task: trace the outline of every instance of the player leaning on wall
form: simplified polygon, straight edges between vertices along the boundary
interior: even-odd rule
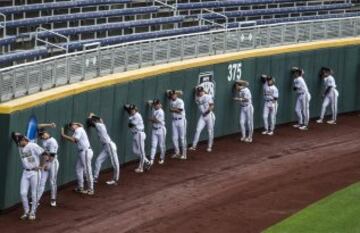
[[[268,135],[272,136],[274,133],[276,122],[276,117],[278,106],[279,91],[275,84],[275,78],[269,75],[264,74],[262,75],[261,76],[261,81],[263,84],[264,105],[263,110],[264,131],[261,133],[264,135]]]

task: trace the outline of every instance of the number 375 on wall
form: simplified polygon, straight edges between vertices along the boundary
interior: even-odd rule
[[[232,81],[239,80],[241,79],[242,71],[242,64],[240,61],[239,63],[235,63],[231,64],[228,65],[228,75],[227,77],[228,81]]]

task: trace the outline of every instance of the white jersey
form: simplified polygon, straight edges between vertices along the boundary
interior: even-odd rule
[[[42,141],[42,146],[44,150],[52,154],[55,154],[55,156],[58,152],[58,143],[55,138],[51,137],[50,138],[43,140]]]
[[[330,88],[336,88],[336,84],[335,80],[333,76],[330,75],[325,78],[324,79],[324,83],[325,89]]]
[[[140,113],[136,112],[135,114],[129,117],[129,123],[130,123],[134,126],[131,128],[131,132],[135,133],[139,132],[144,131],[144,124],[143,119]]]
[[[111,141],[111,139],[109,135],[108,134],[106,127],[103,123],[99,123],[99,122],[94,124],[96,129],[97,134],[101,143],[104,144],[109,144]]]
[[[162,108],[160,108],[157,110],[153,109],[152,112],[152,117],[156,119],[158,121],[160,122],[153,122],[152,125],[154,128],[159,128],[165,126],[165,116],[164,112]]]
[[[34,169],[40,166],[40,159],[41,155],[44,151],[40,146],[35,143],[30,142],[23,148],[22,149],[20,155],[21,155],[21,159],[22,165],[24,169]]]
[[[75,131],[73,135],[73,136],[76,140],[76,143],[79,151],[90,149],[90,143],[86,132],[83,127],[78,127]]]
[[[273,101],[277,99],[278,99],[279,95],[278,88],[274,85],[270,85],[272,86],[267,85],[264,89],[264,100],[267,102]]]
[[[172,112],[172,117],[175,118],[184,118],[185,116],[185,110],[184,101],[182,99],[178,98],[175,99],[177,100],[170,100],[170,108],[174,109],[174,108],[183,110],[179,113],[175,112]]]
[[[202,114],[206,113],[209,109],[210,105],[214,104],[214,102],[212,96],[207,94],[204,94],[204,95],[200,97],[196,97],[196,102],[198,105],[199,110],[201,113]]]
[[[302,76],[295,78],[294,81],[294,87],[296,88],[296,92],[299,94],[302,94],[309,93],[309,91],[306,83]]]
[[[241,98],[240,102],[240,106],[242,107],[246,107],[252,104],[252,96],[251,92],[249,88],[246,87],[242,89],[238,92],[239,98]]]

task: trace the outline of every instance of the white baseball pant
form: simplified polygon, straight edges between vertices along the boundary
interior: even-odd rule
[[[76,165],[76,173],[78,181],[78,187],[80,188],[84,188],[84,175],[85,175],[87,183],[88,183],[88,188],[92,190],[94,189],[93,175],[92,170],[92,166],[91,162],[93,157],[93,153],[92,149],[86,149],[78,152],[78,159]]]
[[[331,106],[332,116],[332,120],[336,121],[337,118],[338,100],[339,93],[338,92],[336,89],[332,89],[324,98],[323,100],[321,112],[320,118],[323,119],[325,115],[327,107],[330,105]]]
[[[242,138],[246,138],[247,137],[252,138],[253,136],[254,125],[253,120],[254,109],[252,104],[247,105],[249,106],[241,106],[240,109],[240,126],[241,130]],[[246,132],[248,132],[248,136],[247,136]]]
[[[215,114],[212,112],[211,112],[205,116],[201,115],[199,119],[197,124],[196,131],[193,142],[193,146],[195,149],[197,145],[200,137],[200,135],[205,126],[207,127],[208,131],[208,137],[209,135],[208,142],[208,148],[212,148],[213,144],[214,134],[215,118]]]
[[[142,169],[143,169],[145,163],[149,164],[149,160],[146,158],[145,151],[145,144],[146,134],[143,132],[135,132],[137,133],[133,133],[133,153],[137,155],[139,158],[140,159],[139,164],[139,168]]]
[[[182,153],[182,155],[186,156],[187,148],[186,132],[187,126],[187,122],[185,118],[178,118],[172,120],[172,139],[175,151],[175,154],[180,154],[179,141],[180,138]]]
[[[276,116],[277,112],[278,104],[277,102],[269,101],[265,101],[264,106],[263,113],[264,127],[266,131],[271,130],[269,131],[274,131],[276,123]],[[270,119],[270,125],[269,122],[269,117]]]
[[[49,179],[51,190],[51,199],[56,200],[57,194],[57,177],[59,168],[59,164],[58,159],[54,158],[52,162],[48,165],[50,165],[48,169],[49,170],[42,170],[41,173],[41,178],[40,180],[38,200],[40,201],[45,189],[47,180]]]
[[[156,129],[154,128],[153,127],[152,134],[152,142],[150,158],[152,160],[156,159],[155,158],[155,156],[157,149],[158,144],[160,148],[160,159],[163,160],[165,159],[166,147],[166,134],[167,132],[165,127],[160,127]]]
[[[103,145],[102,149],[99,155],[96,160],[95,165],[94,177],[98,178],[103,163],[109,156],[114,171],[113,176],[113,180],[118,181],[120,176],[120,170],[119,161],[118,157],[116,144],[114,142],[110,142]]]
[[[35,214],[38,204],[39,182],[40,184],[41,175],[40,171],[28,171],[24,170],[21,178],[20,187],[20,195],[21,197],[24,210],[24,213],[29,214]],[[29,191],[29,187],[31,191],[32,204],[30,210],[28,196]]]
[[[306,125],[306,127],[309,123],[310,115],[309,105],[311,98],[310,94],[308,93],[307,93],[298,94],[296,101],[295,110],[295,111],[298,117],[298,124],[301,125]]]

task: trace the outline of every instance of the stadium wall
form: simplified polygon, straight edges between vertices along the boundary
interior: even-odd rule
[[[199,113],[193,99],[194,87],[198,82],[198,75],[203,72],[213,72],[216,83],[215,112],[216,116],[215,133],[216,137],[232,134],[239,131],[239,106],[232,99],[233,95],[232,90],[234,81],[239,78],[249,81],[253,96],[255,112],[255,128],[262,127],[262,89],[259,77],[262,73],[271,74],[275,79],[280,92],[279,106],[277,122],[282,123],[290,122],[295,120],[294,108],[295,100],[290,73],[291,66],[298,66],[305,69],[305,77],[312,95],[310,112],[313,118],[319,115],[321,103],[321,82],[317,75],[322,66],[330,66],[335,72],[335,76],[340,94],[339,103],[339,112],[348,112],[360,110],[360,96],[358,92],[360,85],[360,38],[353,38],[340,40],[317,42],[273,48],[257,49],[230,54],[194,59],[135,70],[61,87],[0,104],[0,210],[7,209],[20,201],[19,190],[19,183],[22,171],[17,149],[9,137],[12,131],[24,132],[30,115],[35,115],[39,122],[55,122],[58,126],[57,130],[49,130],[60,143],[59,162],[60,160],[59,185],[65,184],[76,179],[74,170],[77,153],[75,146],[60,139],[59,128],[72,120],[84,123],[89,112],[93,112],[103,117],[112,138],[118,146],[118,152],[122,164],[135,159],[131,151],[131,135],[127,127],[127,115],[123,110],[123,105],[127,103],[135,103],[146,120],[150,112],[145,102],[156,97],[163,101],[166,112],[166,123],[168,127],[167,148],[172,149],[171,141],[170,116],[167,111],[168,103],[165,97],[165,90],[170,89],[183,90],[188,122],[188,143],[192,141]],[[88,131],[95,154],[99,152],[100,147],[94,129]],[[151,132],[150,124],[146,121],[146,151],[149,152]],[[202,139],[206,137],[205,130]]]

